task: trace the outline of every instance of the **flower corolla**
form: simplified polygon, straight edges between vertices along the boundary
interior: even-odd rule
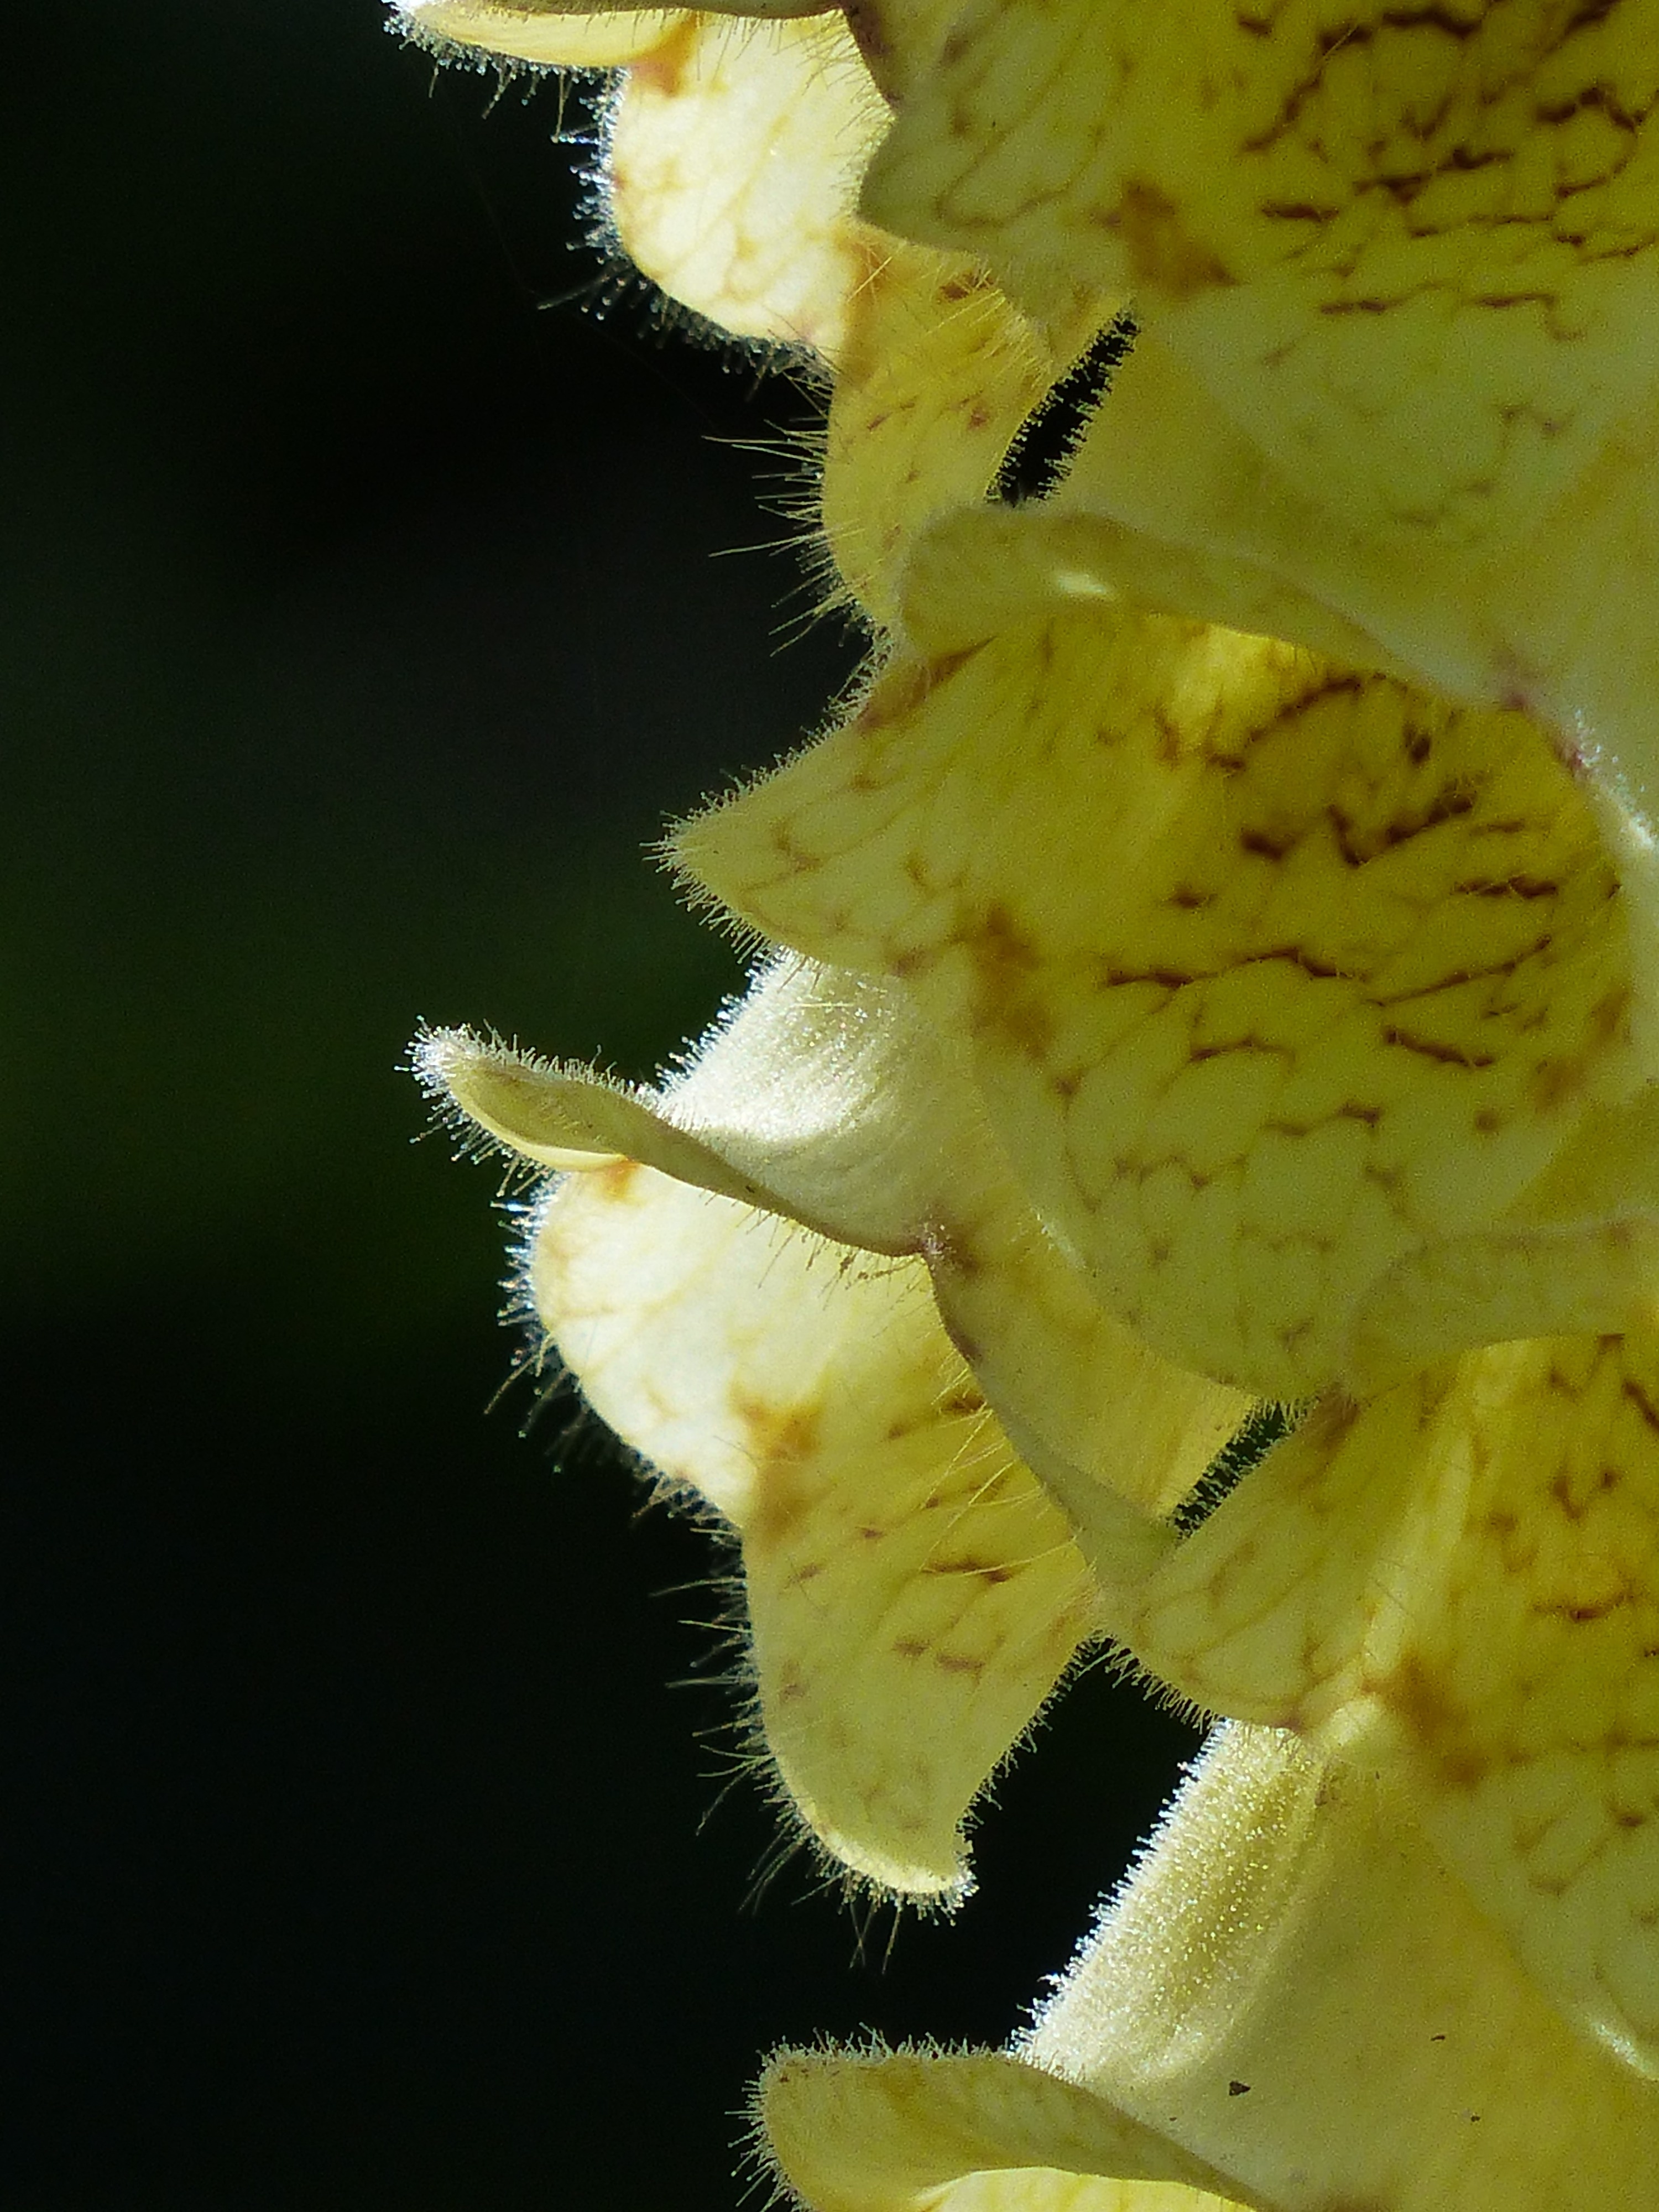
[[[1659,2142],[1659,866],[1646,818],[1659,783],[1659,0],[879,0],[604,15],[486,0],[404,0],[416,33],[537,62],[625,69],[611,113],[609,219],[623,249],[675,299],[727,331],[817,356],[832,374],[818,511],[836,588],[880,640],[860,694],[830,734],[671,840],[689,890],[770,945],[750,996],[660,1089],[635,1089],[453,1030],[422,1041],[422,1073],[471,1127],[558,1176],[538,1209],[524,1266],[537,1314],[593,1406],[663,1478],[729,1521],[743,1544],[760,1720],[789,1800],[845,1866],[900,1893],[960,1895],[968,1808],[1086,1642],[1104,1637],[1224,1730],[1075,1972],[1013,2055],[785,2056],[763,2095],[779,2166],[817,2212],[1555,2211],[1644,2202]],[[1265,1403],[1289,1432],[1245,1470],[1237,1438]]]

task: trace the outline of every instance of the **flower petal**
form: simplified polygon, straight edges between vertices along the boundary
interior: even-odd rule
[[[997,2054],[929,2056],[908,2052],[868,2056],[789,2051],[774,2059],[761,2085],[760,2111],[777,2163],[814,2212],[1236,2212],[1237,2199],[1212,2193],[1218,2178],[1164,2137],[1068,2082]]]
[[[1161,1361],[1103,1311],[1024,1200],[972,1094],[900,989],[785,960],[769,970],[733,1018],[706,1042],[690,1071],[659,1094],[627,1091],[585,1072],[536,1061],[456,1032],[428,1036],[419,1051],[423,1079],[477,1125],[533,1162],[562,1167],[624,1155],[706,1189],[781,1214],[841,1243],[888,1255],[926,1258],[943,1321],[1023,1452],[1063,1489],[1068,1468],[1089,1488],[1102,1482],[1146,1515],[1162,1516],[1190,1491],[1249,1409],[1244,1396]]]
[[[1583,732],[1615,754],[1642,804],[1659,794],[1658,645],[1636,585],[1659,557],[1659,47],[1651,0],[1623,0],[1566,17],[1541,0],[1499,0],[1473,13],[1403,12],[1372,0],[1335,20],[1309,5],[1253,15],[1214,0],[1150,16],[1127,0],[969,0],[872,165],[863,204],[874,222],[920,242],[973,252],[1028,310],[1085,286],[1133,288],[1142,318],[1208,400],[1162,410],[1212,482],[1190,541],[1217,550],[1243,509],[1267,565],[1356,622],[1439,687],[1498,704],[1520,698],[1576,744]],[[1097,424],[1097,499],[1121,520],[1158,491],[1127,385]],[[1225,418],[1245,462],[1228,467],[1214,426]]]
[[[542,65],[604,68],[632,63],[674,41],[691,20],[691,10],[669,8],[570,12],[560,8],[498,4],[498,0],[394,0],[398,25],[422,43],[439,48],[464,47]]]
[[[614,125],[610,173],[613,216],[625,252],[661,289],[730,334],[804,344],[833,356],[843,342],[849,296],[864,280],[879,248],[852,210],[860,171],[886,114],[841,19],[742,24],[715,16],[691,17],[671,49],[659,49],[628,77]]]
[[[784,2053],[763,2084],[762,2112],[781,2166],[817,2212],[1188,2212],[1234,2204],[1288,2212],[1386,2205],[1391,2212],[1594,2212],[1643,2201],[1659,2147],[1659,2111],[1632,2073],[1572,2034],[1533,1986],[1504,1943],[1424,1843],[1399,1796],[1360,1771],[1314,1759],[1279,1731],[1231,1729],[1212,1747],[1148,1854],[1015,2058]]]
[[[712,1501],[741,1533],[762,1725],[787,1793],[816,1834],[848,1867],[884,1887],[913,1893],[959,1894],[966,1882],[961,1824],[970,1802],[1054,1688],[1092,1623],[1093,1589],[1063,1518],[1012,1455],[939,1324],[920,1263],[872,1263],[748,1209],[629,1164],[572,1177],[552,1194],[535,1231],[530,1279],[538,1309],[595,1411],[663,1473]]]
[[[1038,334],[969,260],[900,245],[873,271],[857,298],[829,416],[821,519],[838,570],[861,604],[878,621],[890,625],[896,611],[892,586],[911,539],[931,514],[982,499],[1014,434],[1051,383],[1054,369]]]
[[[684,869],[751,922],[814,957],[900,978],[941,1035],[962,1037],[993,1125],[1045,1223],[1085,1264],[1103,1304],[1170,1359],[1271,1396],[1308,1395],[1340,1374],[1355,1308],[1385,1271],[1415,1246],[1488,1227],[1543,1170],[1592,1106],[1627,1095],[1638,1079],[1626,1030],[1629,957],[1619,896],[1589,805],[1524,718],[1455,708],[1268,641],[1106,606],[1005,633],[955,659],[894,667],[854,722],[676,840]]]
[[[825,449],[820,519],[837,569],[862,605],[879,623],[894,628],[900,615],[896,584],[915,539],[931,518],[944,512],[994,519],[982,504],[1012,444],[1077,355],[1115,318],[1122,301],[1088,295],[1074,303],[1062,326],[1042,327],[1014,308],[971,260],[894,242],[852,303],[849,335],[838,366]]]
[[[1298,2212],[1375,2205],[1401,2212],[1591,2212],[1645,2202],[1659,2153],[1659,2109],[1645,2083],[1563,2024],[1496,1929],[1415,1830],[1406,1801],[1358,1765],[1315,1760],[1276,1731],[1229,1729],[1211,1752],[1022,2053],[1176,2137],[1231,2177],[1243,2201]]]
[[[1427,1829],[1562,2008],[1645,2070],[1659,2071],[1659,1332],[1620,1338],[1565,1338],[1499,1346],[1417,1378],[1359,1409],[1331,1401],[1265,1461],[1146,1585],[1111,1608],[1112,1626],[1160,1676],[1213,1710],[1287,1724],[1366,1765],[1386,1761],[1405,1776]]]

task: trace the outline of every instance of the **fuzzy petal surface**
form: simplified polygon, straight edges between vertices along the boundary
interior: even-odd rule
[[[856,1873],[902,1893],[955,1895],[966,1883],[961,1825],[970,1802],[1054,1688],[1092,1623],[1093,1587],[1064,1520],[1011,1451],[939,1325],[920,1262],[878,1262],[643,1167],[626,1163],[570,1177],[547,1202],[536,1230],[530,1279],[538,1311],[593,1410],[659,1471],[714,1504],[740,1533],[761,1727],[788,1796],[819,1841]]]
[[[841,18],[745,23],[715,15],[696,15],[629,72],[615,119],[609,168],[612,215],[623,248],[641,270],[672,297],[732,336],[781,341],[835,356],[844,341],[849,301],[878,251],[854,211],[858,179],[885,112]]]
[[[840,1243],[874,1253],[927,1261],[941,1319],[1024,1455],[1060,1480],[1106,1489],[1146,1516],[1163,1516],[1190,1491],[1249,1410],[1245,1395],[1162,1361],[1102,1309],[1076,1266],[1038,1223],[968,1085],[901,988],[787,960],[770,968],[730,1021],[706,1041],[690,1071],[659,1093],[626,1090],[584,1071],[538,1061],[457,1031],[429,1037],[422,1048],[426,1079],[474,1125],[530,1161],[556,1169],[627,1156],[695,1186],[781,1214]]]
[[[1659,2071],[1659,1332],[1540,1340],[1494,1346],[1422,1375],[1360,1407],[1331,1400],[1274,1451],[1147,1583],[1109,1607],[1113,1626],[1154,1671],[1213,1711],[1285,1725],[1361,1764],[1396,1774],[1426,1830],[1563,2011],[1644,2071]]]
[[[1631,957],[1620,890],[1589,800],[1524,717],[1465,708],[1263,638],[1108,605],[1009,629],[939,661],[896,663],[853,721],[740,798],[685,827],[677,842],[684,869],[748,921],[816,958],[894,978],[965,1058],[998,1138],[1047,1228],[1083,1264],[1103,1304],[1165,1358],[1245,1389],[1287,1399],[1316,1392],[1343,1375],[1358,1312],[1382,1277],[1413,1249],[1494,1225],[1597,1108],[1634,1094],[1641,1076],[1629,1031]]]

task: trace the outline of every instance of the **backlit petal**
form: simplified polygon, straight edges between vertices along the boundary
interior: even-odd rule
[[[1592,1107],[1627,1096],[1638,1079],[1627,1035],[1629,953],[1619,898],[1590,807],[1538,731],[1522,716],[1463,709],[1276,642],[1108,605],[1007,631],[942,662],[896,665],[854,720],[775,776],[679,833],[682,863],[744,918],[815,957],[899,978],[942,1035],[960,1039],[999,1138],[1045,1223],[1086,1267],[1103,1304],[1166,1357],[1250,1390],[1293,1398],[1342,1374],[1356,1311],[1384,1273],[1415,1248],[1490,1227],[1545,1169]]]
[[[900,1892],[954,1894],[965,1882],[961,1824],[970,1802],[1052,1690],[1092,1623],[1092,1586],[1063,1518],[1012,1455],[939,1324],[920,1263],[872,1261],[645,1168],[625,1163],[568,1178],[546,1204],[535,1233],[529,1280],[539,1313],[593,1409],[659,1470],[711,1501],[740,1532],[762,1728],[788,1795],[818,1838],[854,1871]]]
[[[732,1020],[705,1043],[690,1072],[659,1093],[625,1090],[584,1071],[544,1064],[457,1032],[428,1037],[421,1052],[425,1079],[476,1124],[530,1160],[560,1168],[624,1155],[700,1188],[779,1213],[848,1246],[927,1261],[942,1319],[1022,1450],[1049,1474],[1068,1469],[1158,1516],[1189,1492],[1249,1409],[1243,1395],[1162,1361],[1102,1309],[1073,1262],[1041,1227],[993,1137],[973,1092],[899,988],[786,961],[769,969]]]
[[[833,356],[843,340],[849,301],[878,251],[853,210],[859,174],[885,112],[840,18],[747,24],[709,15],[689,18],[677,39],[629,72],[616,118],[610,167],[612,212],[623,250],[649,278],[726,333],[805,345]]]
[[[1331,1401],[1273,1453],[1144,1588],[1113,1607],[1113,1625],[1152,1668],[1212,1710],[1291,1725],[1363,1765],[1387,1763],[1403,1776],[1427,1828],[1562,2008],[1646,2070],[1659,2070],[1659,1334],[1541,1340],[1489,1348],[1405,1384],[1359,1408]]]

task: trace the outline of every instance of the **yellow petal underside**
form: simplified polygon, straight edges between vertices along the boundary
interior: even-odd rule
[[[595,1411],[659,1470],[714,1503],[741,1534],[762,1726],[789,1796],[817,1838],[847,1865],[883,1886],[915,1893],[958,1893],[965,1881],[961,1823],[971,1800],[1048,1696],[1091,1624],[1092,1587],[1062,1517],[1012,1454],[939,1324],[919,1262],[874,1262],[732,1203],[627,1163],[571,1177],[548,1202],[535,1233],[529,1276],[538,1313]]]
[[[927,1261],[941,1317],[1023,1452],[1064,1491],[1068,1472],[1087,1491],[1102,1483],[1146,1516],[1163,1516],[1191,1490],[1249,1409],[1244,1396],[1159,1359],[1103,1310],[1074,1266],[1039,1224],[992,1135],[973,1092],[898,988],[787,960],[766,971],[736,1015],[704,1043],[691,1071],[659,1094],[626,1091],[584,1070],[560,1068],[458,1032],[429,1036],[420,1048],[424,1080],[482,1129],[534,1163],[566,1169],[624,1155],[702,1188],[781,1214],[845,1245]]]
[[[399,23],[423,41],[473,48],[491,54],[542,65],[603,68],[630,64],[671,45],[691,21],[691,12],[684,9],[572,11],[530,4],[501,5],[498,0],[397,0]]]
[[[1131,288],[1156,345],[1100,416],[1081,468],[1097,507],[1124,522],[1160,514],[1160,531],[1215,555],[1250,539],[1267,568],[1360,625],[1435,685],[1498,704],[1522,700],[1564,733],[1612,750],[1640,806],[1659,809],[1659,646],[1632,578],[1650,574],[1659,547],[1659,3],[1633,0],[1576,12],[1542,0],[1413,11],[1307,0],[1254,12],[1224,0],[1184,0],[1152,15],[1127,0],[973,0],[872,168],[865,204],[873,220],[908,238],[974,252],[1028,310],[1083,286]],[[1170,440],[1185,448],[1170,486],[1152,456]]]
[[[1086,1267],[1103,1304],[1168,1358],[1264,1395],[1310,1395],[1343,1372],[1356,1313],[1372,1286],[1408,1251],[1491,1226],[1549,1163],[1590,1108],[1634,1086],[1626,1025],[1629,960],[1620,900],[1589,806],[1536,728],[1519,715],[1462,709],[1266,640],[1109,606],[1011,630],[958,657],[893,668],[854,722],[737,800],[688,825],[677,842],[684,866],[743,917],[813,957],[900,978],[941,1035],[963,1037],[993,1125],[1044,1221]]]
[[[774,2060],[761,2087],[760,2109],[774,2154],[812,2212],[1236,2212],[1239,2199],[1212,2193],[1215,2177],[1166,2139],[1066,2082],[993,2053],[931,2057],[908,2052],[868,2057],[789,2051]]]
[[[1504,0],[1460,13],[1298,0],[1252,15],[1225,0],[1181,0],[1151,16],[1131,0],[969,0],[922,94],[906,106],[871,175],[866,201],[875,221],[902,235],[966,248],[1035,291],[1080,280],[1135,292],[1143,309],[1291,477],[1344,512],[1469,547],[1515,538],[1590,462],[1608,432],[1659,380],[1659,322],[1651,304],[1659,252],[1659,145],[1650,118],[1659,82],[1659,8],[1634,0],[1570,16],[1549,0]]]
[[[895,243],[852,303],[849,333],[838,368],[826,441],[821,520],[837,569],[862,605],[880,624],[897,626],[897,579],[915,539],[931,517],[981,503],[1015,435],[1068,365],[1070,355],[1112,319],[1121,301],[1098,298],[1078,303],[1063,332],[1046,331],[1013,308],[971,260]]]
[[[785,341],[835,356],[843,342],[849,296],[866,277],[875,248],[853,208],[859,173],[886,115],[841,18],[745,24],[719,16],[694,16],[629,76],[615,120],[610,169],[612,213],[623,246],[639,268],[672,297],[734,336]]]
[[[1659,1334],[1622,1338],[1567,1338],[1499,1346],[1422,1376],[1359,1409],[1330,1401],[1266,1460],[1146,1586],[1111,1607],[1112,1625],[1158,1674],[1213,1710],[1290,1725],[1364,1763],[1387,1762],[1403,1776],[1427,1828],[1562,2008],[1647,2070],[1659,2069]]]
[[[1647,2203],[1659,2155],[1659,2110],[1646,2083],[1565,2025],[1495,1927],[1415,1831],[1407,1799],[1357,1765],[1315,1760],[1276,1730],[1232,1729],[1216,1745],[1024,2050],[1030,2061],[1064,2074],[1233,2176],[1241,2200],[1291,2212],[1374,2207],[1401,2212],[1596,2212]]]

